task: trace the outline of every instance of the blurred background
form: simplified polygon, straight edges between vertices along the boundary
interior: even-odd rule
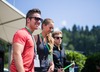
[[[5,70],[9,68],[10,55],[11,47],[11,42],[13,34],[16,30],[20,29],[20,28],[25,26],[24,24],[25,19],[25,15],[27,12],[29,10],[33,8],[38,8],[41,10],[43,19],[47,18],[51,18],[54,20],[55,26],[55,30],[62,30],[63,34],[63,41],[62,45],[63,45],[66,51],[67,56],[68,60],[73,61],[76,63],[75,72],[99,72],[100,70],[100,0],[63,0],[57,1],[59,0],[49,0],[51,1],[44,0],[40,1],[42,0],[3,0],[6,1],[5,5],[7,4],[8,8],[10,4],[11,9],[16,13],[10,14],[9,15],[8,17],[12,17],[8,19],[11,19],[13,16],[16,20],[16,18],[20,18],[18,20],[24,19],[21,22],[20,21],[18,26],[17,24],[19,23],[14,22],[12,22],[16,25],[11,25],[10,24],[12,23],[8,21],[3,23],[3,19],[5,21],[7,18],[7,13],[12,13],[12,11],[7,11],[7,10],[0,15],[0,36],[0,70],[6,68]],[[0,8],[0,9],[4,9],[2,10],[0,10],[0,13],[2,13],[2,11],[6,9],[1,7]],[[13,32],[12,33],[10,29],[11,27]],[[3,33],[5,33],[6,36],[5,37]],[[6,25],[5,23],[9,22]],[[1,6],[4,4],[0,4]],[[1,3],[2,1],[2,0],[0,1]],[[10,25],[10,26],[7,25],[9,24]],[[11,37],[8,36],[12,35],[11,36]],[[5,18],[3,17],[6,16]],[[6,28],[8,27],[10,28]],[[0,72],[2,72],[1,70]],[[16,15],[17,14],[19,15]],[[4,16],[1,16],[2,15]],[[19,26],[21,27],[18,27]]]

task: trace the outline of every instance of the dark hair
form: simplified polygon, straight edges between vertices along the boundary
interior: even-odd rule
[[[41,16],[41,12],[38,8],[34,8],[34,9],[29,10],[26,15],[26,19],[27,18],[31,17],[34,13],[39,13]]]

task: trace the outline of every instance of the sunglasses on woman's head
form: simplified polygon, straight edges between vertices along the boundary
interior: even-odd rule
[[[63,37],[55,37],[53,38],[59,39],[63,39]]]

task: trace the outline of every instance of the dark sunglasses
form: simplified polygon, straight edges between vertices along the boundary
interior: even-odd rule
[[[30,17],[28,18],[33,18],[37,21],[41,20],[39,21],[43,22],[43,19],[38,17]]]
[[[59,39],[63,39],[63,37],[55,37],[53,38]]]

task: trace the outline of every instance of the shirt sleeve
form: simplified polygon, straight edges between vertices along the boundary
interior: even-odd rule
[[[25,33],[21,32],[23,31],[19,31],[17,32],[16,32],[13,38],[13,43],[19,43],[23,45],[25,45],[26,40]]]

